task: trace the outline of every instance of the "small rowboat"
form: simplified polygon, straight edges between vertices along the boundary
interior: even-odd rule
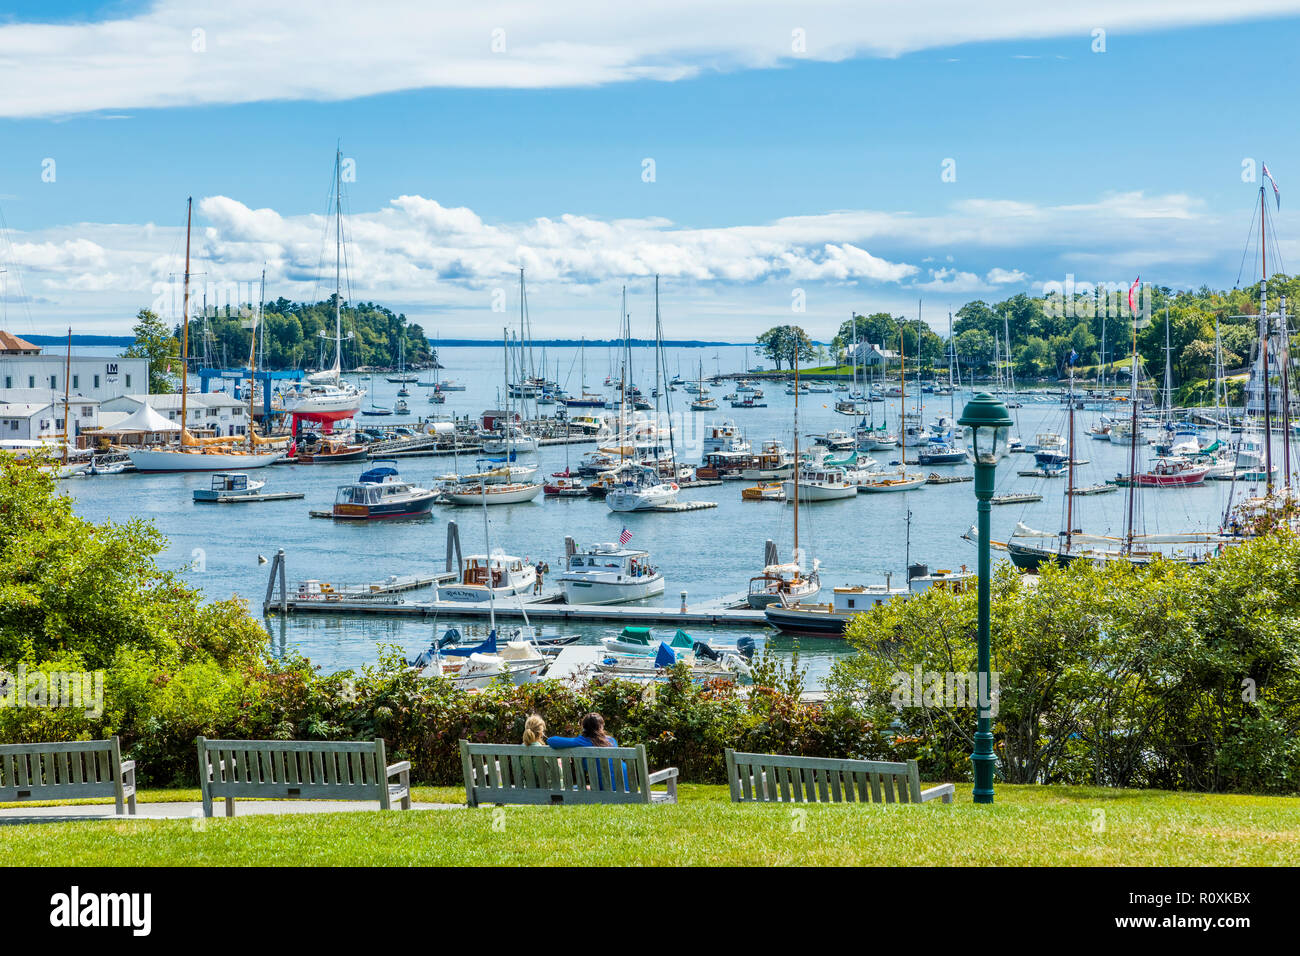
[[[873,493],[906,491],[922,486],[926,483],[926,476],[920,473],[887,473],[885,474],[873,474],[859,480],[857,488],[860,492]]]
[[[786,497],[782,481],[781,482],[760,483],[752,487],[743,489],[741,493],[742,500],[751,501],[784,501]]]

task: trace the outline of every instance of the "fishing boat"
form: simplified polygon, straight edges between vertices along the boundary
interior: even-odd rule
[[[489,555],[470,555],[465,558],[459,582],[439,585],[437,592],[438,600],[475,603],[530,594],[534,587],[537,573],[534,566],[524,563],[521,558],[496,551]]]
[[[398,398],[394,406],[394,414],[403,415],[409,414],[409,404],[402,398]]]
[[[567,604],[608,605],[648,599],[664,594],[665,585],[662,573],[650,563],[649,552],[625,547],[614,543],[595,544],[585,550],[576,550],[568,556],[566,567],[558,579]]]
[[[332,512],[334,519],[363,520],[419,517],[428,515],[437,496],[437,492],[415,486],[401,480],[394,461],[376,460],[371,468],[361,474],[357,482],[339,486]]]
[[[770,625],[785,633],[832,637],[842,636],[853,617],[894,599],[906,599],[934,587],[960,592],[975,583],[975,575],[964,568],[959,571],[940,570],[930,573],[923,564],[910,567],[907,586],[892,586],[889,574],[884,584],[862,585],[834,588],[831,603],[779,602],[765,607],[765,617]]]
[[[786,498],[793,499],[797,497],[800,502],[811,503],[857,497],[858,485],[850,479],[844,468],[836,467],[810,466],[806,465],[796,471],[796,477],[782,483]]]
[[[266,483],[261,480],[250,480],[246,473],[214,473],[210,488],[198,488],[193,491],[193,501],[215,501],[245,497],[255,498]]]

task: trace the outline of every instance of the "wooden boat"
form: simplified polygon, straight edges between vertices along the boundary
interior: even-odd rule
[[[742,500],[751,501],[783,501],[787,499],[782,481],[769,483],[760,483],[752,487],[743,489],[741,493]]]
[[[1196,464],[1185,458],[1158,458],[1151,470],[1136,474],[1136,479],[1132,476],[1118,475],[1115,480],[1115,484],[1121,487],[1128,487],[1131,483],[1141,487],[1182,487],[1202,484],[1210,470],[1209,466]]]
[[[374,467],[363,473],[357,482],[339,487],[332,512],[334,519],[361,520],[419,517],[428,515],[437,496],[437,492],[408,484],[400,479],[394,462],[377,462]]]
[[[857,485],[857,491],[868,493],[903,492],[923,486],[927,483],[927,476],[921,473],[907,473],[901,469],[897,472],[875,472],[869,473],[860,478]]]
[[[339,439],[323,438],[313,442],[307,443],[300,446],[294,460],[300,464],[320,464],[354,462],[367,460],[369,453],[367,447],[361,444],[350,444]]]

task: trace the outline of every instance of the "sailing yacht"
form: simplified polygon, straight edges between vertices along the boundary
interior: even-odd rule
[[[186,257],[184,279],[181,365],[182,369],[180,439],[179,446],[159,449],[137,449],[126,452],[138,472],[217,472],[240,471],[268,466],[285,457],[283,444],[257,437],[252,413],[254,405],[254,388],[249,388],[249,415],[246,452],[238,452],[229,447],[239,437],[219,438],[197,438],[190,433],[188,426],[188,369],[190,249],[192,197],[187,202]],[[254,327],[250,358],[251,378],[256,379],[256,331]],[[266,446],[259,452],[258,445]]]
[[[635,465],[623,479],[607,491],[605,500],[611,510],[617,512],[652,510],[676,502],[679,486],[675,481],[665,481],[660,477],[657,469],[644,465]]]
[[[321,422],[327,432],[335,421],[354,417],[361,407],[366,392],[342,380],[341,365],[341,344],[344,338],[341,326],[341,272],[342,250],[341,175],[341,148],[336,152],[335,179],[336,287],[334,297],[336,326],[334,335],[335,357],[333,367],[310,374],[300,386],[285,393],[282,397],[283,410],[293,416],[294,426],[292,430],[296,433],[298,420]],[[353,334],[349,333],[347,338],[352,340]]]

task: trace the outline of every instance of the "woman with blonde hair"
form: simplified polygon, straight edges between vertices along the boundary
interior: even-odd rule
[[[530,714],[526,721],[522,741],[524,746],[546,746],[546,725],[544,720],[539,714]]]

